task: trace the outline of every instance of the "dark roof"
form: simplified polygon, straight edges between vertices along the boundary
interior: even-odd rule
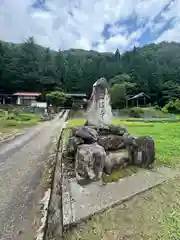
[[[1,93],[0,92],[0,96],[5,97],[11,96],[11,94]]]
[[[9,97],[13,95],[9,93],[4,91],[5,90],[0,89],[0,97],[8,98]]]
[[[128,99],[129,100],[136,99],[142,97],[146,97],[150,99],[150,97],[144,93],[142,93],[144,92],[140,93]]]

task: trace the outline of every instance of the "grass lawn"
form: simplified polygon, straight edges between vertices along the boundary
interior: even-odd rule
[[[65,235],[65,239],[68,240],[118,240],[122,239],[131,240],[173,240],[180,239],[180,177],[170,180],[169,181],[157,187],[135,197],[125,203],[107,211],[100,215],[95,216],[90,220],[85,223],[81,224]],[[153,123],[131,122],[116,118],[114,120],[114,124],[127,126],[129,131],[136,136],[149,135],[155,140],[156,146],[156,156],[158,164],[166,164],[175,167],[179,167],[180,151],[180,123]],[[81,125],[86,121],[83,119],[74,119],[69,121],[69,126]],[[129,169],[124,172],[117,172],[116,175],[118,180],[123,175],[127,176]],[[136,168],[132,170],[136,173]]]
[[[11,136],[20,132],[23,131],[24,128],[29,127],[33,125],[38,123],[40,121],[40,117],[37,115],[33,114],[19,113],[16,115],[13,113],[7,113],[6,111],[0,110],[0,141],[10,137]]]

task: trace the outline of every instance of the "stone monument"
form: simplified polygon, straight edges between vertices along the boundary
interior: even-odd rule
[[[113,115],[112,114],[110,102],[110,97],[108,91],[108,86],[107,82],[105,78],[100,78],[94,83],[92,93],[90,98],[88,102],[87,116],[88,124],[98,126],[111,124]]]
[[[71,133],[68,144],[68,154],[71,155],[74,162],[75,174],[76,178],[79,183],[95,180],[101,180],[103,172],[110,174],[117,168],[123,168],[129,165],[133,165],[148,168],[152,165],[155,159],[155,148],[153,139],[148,136],[135,137],[128,133],[127,128],[122,126],[116,126],[112,124],[112,120],[113,116],[111,111],[110,96],[108,92],[108,85],[105,78],[100,78],[94,83],[91,96],[88,102],[87,113],[87,121],[85,125],[81,127],[73,127]]]

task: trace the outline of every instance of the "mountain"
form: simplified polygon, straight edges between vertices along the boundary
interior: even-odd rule
[[[157,102],[159,105],[163,105],[170,99],[174,99],[180,97],[180,44],[175,42],[170,43],[164,42],[157,44],[150,44],[140,48],[135,47],[130,51],[120,54],[119,49],[114,53],[101,53],[92,50],[88,51],[80,49],[71,49],[57,52],[35,44],[33,38],[29,38],[25,43],[19,44],[0,42],[0,88],[8,92],[23,91],[40,91],[44,92],[59,89],[68,92],[85,92],[89,93],[95,80],[100,77],[105,76],[109,82],[119,81],[117,83],[127,82],[136,83],[132,93],[135,94],[141,92],[148,94],[151,98],[153,103]]]

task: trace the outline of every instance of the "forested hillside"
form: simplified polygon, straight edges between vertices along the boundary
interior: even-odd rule
[[[159,44],[151,44],[141,48],[135,48],[131,51],[121,55],[117,49],[116,54],[110,53],[100,53],[93,51],[77,50],[71,49],[67,51],[57,52],[47,49],[35,44],[33,38],[31,38],[23,44],[13,44],[0,42],[0,88],[7,92],[26,91],[39,91],[44,92],[61,89],[66,92],[83,92],[90,93],[94,81],[98,78],[103,76],[117,89],[118,86],[125,86],[126,92],[122,91],[127,95],[132,95],[140,92],[144,92],[150,96],[153,102],[163,106],[169,99],[175,99],[180,97],[180,44],[176,43],[169,43],[163,42]]]

